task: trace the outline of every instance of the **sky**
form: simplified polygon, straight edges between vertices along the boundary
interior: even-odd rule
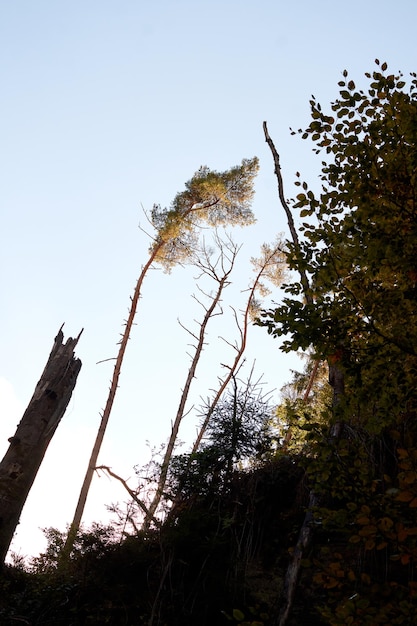
[[[21,556],[35,555],[46,546],[41,528],[55,527],[61,530],[71,521],[111,379],[112,362],[97,363],[116,356],[117,344],[136,280],[150,245],[146,215],[155,202],[166,207],[201,165],[222,171],[256,155],[261,160],[253,207],[257,224],[233,232],[234,241],[242,245],[233,282],[224,301],[224,315],[213,321],[180,436],[186,448],[194,438],[197,424],[196,410],[222,373],[221,364],[231,362],[234,352],[221,337],[233,342],[237,336],[230,305],[239,310],[252,276],[249,258],[258,254],[260,245],[287,231],[285,220],[279,206],[271,156],[263,138],[262,123],[265,119],[280,154],[287,197],[295,195],[293,184],[296,170],[315,187],[322,161],[312,153],[312,146],[289,132],[309,124],[309,99],[313,93],[325,108],[338,94],[337,84],[345,68],[359,86],[366,71],[373,71],[375,57],[387,62],[391,71],[417,71],[415,36],[417,5],[414,0],[352,0],[349,4],[326,1],[237,0],[207,1],[73,0],[69,2],[18,0],[0,3],[0,53],[1,109],[0,272],[2,303],[0,310],[0,455],[5,451],[44,367],[58,329],[64,324],[64,338],[83,332],[75,352],[83,364],[70,405],[50,445],[24,509],[11,549]],[[168,437],[189,365],[190,338],[177,321],[195,330],[202,311],[191,296],[199,289],[195,270],[177,267],[169,276],[156,268],[147,278],[123,369],[118,394],[99,460],[136,487],[134,466],[146,464]],[[297,357],[281,353],[278,342],[255,326],[250,331],[246,357],[248,372],[255,360],[255,371],[277,402],[280,387],[291,378],[290,368],[298,367]],[[83,523],[108,520],[107,505],[129,499],[122,487],[104,476],[94,478]],[[279,302],[278,291],[270,297]]]

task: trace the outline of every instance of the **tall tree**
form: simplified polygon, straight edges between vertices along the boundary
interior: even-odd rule
[[[170,511],[169,521],[172,525],[183,507],[190,507],[195,498],[208,494],[218,494],[230,488],[231,481],[241,463],[247,465],[262,458],[263,454],[270,449],[271,433],[271,418],[273,411],[270,401],[270,393],[264,391],[261,379],[253,380],[253,368],[247,381],[242,381],[234,375],[230,384],[211,414],[211,418],[206,429],[205,436],[198,451],[194,451],[174,457],[170,467],[169,486],[168,490],[174,501],[174,505]],[[201,411],[203,419],[209,407],[203,405]]]
[[[224,474],[223,479],[226,484],[239,463],[261,457],[263,452],[270,448],[270,426],[272,411],[270,403],[270,395],[262,389],[261,379],[253,380],[253,369],[247,381],[240,381],[234,374],[231,383],[212,413],[200,451],[204,454],[213,451],[217,466]]]
[[[315,486],[322,499],[331,494],[339,503],[350,496],[351,501],[343,502],[344,510],[359,511],[362,495],[357,486],[366,482],[368,502],[371,484],[384,486],[384,478],[377,473],[385,469],[385,478],[389,474],[386,463],[367,450],[377,450],[376,440],[365,449],[352,445],[356,438],[371,439],[377,434],[391,455],[390,480],[398,482],[399,498],[413,497],[411,488],[403,495],[395,445],[387,444],[387,436],[401,438],[406,429],[408,443],[414,437],[410,419],[415,420],[417,404],[416,382],[417,360],[417,274],[416,269],[417,235],[417,79],[414,73],[408,90],[402,75],[387,74],[387,65],[377,62],[377,70],[366,74],[369,84],[366,91],[358,89],[345,71],[340,82],[340,97],[331,104],[331,113],[325,113],[314,97],[310,100],[312,121],[301,136],[314,140],[316,153],[325,152],[328,160],[322,162],[321,192],[317,195],[299,180],[295,183],[303,187],[292,206],[300,210],[302,239],[298,246],[289,246],[289,266],[307,274],[312,296],[307,299],[302,278],[286,287],[287,296],[281,306],[264,314],[264,323],[273,335],[286,335],[284,350],[313,348],[318,358],[327,360],[335,373],[343,372],[347,396],[337,406],[334,423],[347,424],[347,434],[339,443],[330,437],[330,446],[324,441],[321,471],[315,470]],[[354,447],[356,455],[356,466],[362,467],[355,484],[344,485],[342,477],[352,481],[352,465],[344,469]],[[390,490],[379,494],[378,507],[389,502]],[[334,620],[332,624],[343,624],[347,614],[340,609],[340,621]],[[373,550],[377,543],[369,541],[364,550]],[[366,517],[362,514],[351,521],[357,524]],[[389,622],[376,620],[371,623],[394,623],[390,614]],[[392,515],[398,511],[391,500]],[[388,517],[388,525],[399,523]],[[385,513],[379,508],[380,520]],[[390,544],[381,542],[382,549]]]
[[[212,171],[206,167],[201,167],[185,186],[185,190],[177,194],[169,208],[162,208],[155,204],[149,217],[155,232],[149,252],[149,257],[141,271],[132,296],[127,320],[124,327],[107,399],[75,511],[62,557],[63,562],[69,555],[81,521],[92,479],[97,463],[98,457],[117,391],[122,364],[135,317],[143,283],[150,268],[155,264],[159,264],[169,271],[176,263],[186,263],[194,254],[202,226],[245,225],[252,223],[254,218],[251,208],[251,204],[254,192],[253,183],[258,170],[258,158],[244,159],[241,164],[223,172]]]
[[[305,190],[298,194],[294,207],[300,209],[301,218],[315,217],[314,222],[304,222],[301,228],[304,238],[300,245],[300,254],[295,258],[294,250],[290,250],[290,262],[293,266],[306,268],[312,285],[313,301],[301,301],[297,298],[287,297],[282,306],[266,314],[265,321],[272,334],[290,334],[284,343],[285,350],[306,348],[312,345],[319,356],[336,362],[364,388],[378,390],[382,396],[387,383],[395,374],[392,367],[384,373],[375,367],[379,359],[400,365],[417,355],[417,339],[415,329],[417,274],[416,268],[417,234],[416,193],[417,85],[415,75],[408,92],[404,91],[405,83],[402,76],[386,75],[386,63],[380,70],[366,75],[370,80],[368,92],[356,90],[355,83],[344,74],[339,98],[332,105],[332,114],[325,114],[315,99],[311,99],[312,121],[302,137],[312,137],[317,146],[316,152],[325,151],[330,157],[329,162],[322,162],[322,191],[318,197],[303,184]],[[300,285],[293,284],[286,289],[288,294],[300,293]],[[401,376],[414,374],[400,366]]]
[[[264,296],[269,293],[269,289],[265,283],[265,279],[276,287],[281,285],[285,275],[286,265],[284,258],[283,245],[278,236],[273,245],[264,243],[261,247],[260,257],[251,259],[255,276],[248,290],[248,297],[240,320],[238,314],[234,309],[234,315],[239,334],[239,340],[231,344],[235,353],[235,357],[231,365],[226,366],[227,373],[219,379],[219,385],[208,405],[205,415],[192,449],[192,453],[196,453],[200,446],[213,414],[219,401],[241,365],[247,344],[249,323],[259,314],[261,305],[257,297]]]
[[[186,413],[186,407],[191,387],[206,341],[207,328],[213,317],[222,314],[222,310],[220,306],[224,290],[230,283],[230,278],[239,248],[230,238],[225,242],[216,234],[215,238],[217,257],[213,261],[211,252],[204,243],[201,249],[195,251],[195,265],[200,270],[200,274],[212,279],[216,285],[214,293],[204,294],[208,300],[208,305],[201,302],[194,297],[204,309],[204,314],[197,333],[187,329],[195,342],[193,354],[184,387],[181,393],[178,407],[163,458],[155,492],[144,518],[143,528],[147,530],[154,517],[162,498],[168,475],[169,468],[176,444],[181,423]]]
[[[53,347],[44,370],[36,387],[32,398],[18,426],[15,434],[9,438],[10,445],[0,465],[0,562],[3,563],[26,500],[49,444],[64,414],[73,392],[81,366],[81,361],[74,357],[74,350],[79,338],[69,338],[64,345],[62,327],[55,338]]]
[[[152,463],[152,476],[146,479],[146,501],[152,492],[149,486],[151,481],[155,486],[149,506],[140,500],[138,494],[144,491],[143,484],[133,491],[122,478],[118,476],[107,467],[99,467],[122,483],[137,506],[143,519],[142,528],[148,529],[151,522],[157,526],[161,524],[159,513],[160,503],[167,504],[166,491],[165,487],[170,473],[170,467],[181,424],[184,418],[193,408],[186,408],[190,391],[204,347],[207,342],[207,333],[209,324],[214,317],[224,314],[223,305],[224,290],[229,284],[239,248],[227,233],[222,236],[216,231],[213,238],[213,247],[209,247],[204,238],[202,246],[195,247],[192,263],[199,273],[196,279],[199,296],[193,295],[194,299],[203,307],[204,313],[196,331],[183,327],[193,339],[191,358],[191,362],[180,397],[178,408],[171,426],[171,433],[164,451],[161,464]],[[244,363],[244,353],[246,348],[248,328],[251,320],[260,307],[257,297],[267,295],[269,290],[265,283],[265,279],[275,285],[281,284],[285,271],[285,266],[281,243],[278,238],[273,245],[262,244],[260,257],[251,259],[255,274],[255,278],[249,288],[241,321],[235,309],[231,306],[231,312],[237,328],[240,340],[232,343],[225,338],[221,338],[235,351],[235,357],[230,365],[221,364],[227,370],[227,374],[219,379],[219,386],[212,399],[208,400],[201,417],[203,417],[196,443],[191,454],[184,457],[190,461],[201,443],[208,427],[210,431],[210,420],[215,418],[218,403],[228,386]],[[176,509],[181,496],[179,487],[177,496],[173,496],[171,484],[169,497],[171,509],[169,515]],[[200,283],[208,278],[215,286],[214,290],[203,289]]]

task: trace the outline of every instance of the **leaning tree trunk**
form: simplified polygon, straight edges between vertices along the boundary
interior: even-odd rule
[[[64,345],[62,327],[55,338],[53,347],[43,373],[36,387],[32,398],[17,428],[15,435],[9,438],[10,446],[0,464],[0,563],[3,563],[10,545],[24,505],[48,446],[70,400],[81,366],[81,361],[74,357],[74,349],[81,334],[75,339],[69,338]]]

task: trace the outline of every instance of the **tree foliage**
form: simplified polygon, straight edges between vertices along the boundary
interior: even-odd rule
[[[176,264],[194,257],[199,247],[199,227],[205,224],[211,226],[234,224],[250,224],[253,220],[253,214],[250,207],[254,191],[253,185],[258,169],[258,158],[249,159],[243,160],[241,166],[236,166],[222,173],[212,172],[206,167],[201,168],[186,185],[185,191],[178,193],[169,209],[163,209],[155,205],[151,214],[151,222],[156,232],[149,252],[149,256],[140,273],[132,296],[130,300],[129,312],[120,341],[108,394],[75,511],[62,554],[62,562],[66,561],[72,549],[82,518],[87,498],[119,384],[122,365],[135,318],[143,284],[149,269],[159,262],[168,271]]]
[[[263,392],[259,381],[254,382],[251,378],[243,385],[234,375],[231,384],[212,411],[210,402],[201,408],[201,416],[204,421],[207,412],[210,412],[210,419],[199,449],[188,454],[174,456],[170,473],[170,491],[176,506],[185,499],[227,491],[234,476],[240,468],[249,467],[269,451],[271,440],[271,417],[273,410],[270,404],[269,394]]]
[[[253,224],[254,218],[251,207],[254,192],[253,183],[259,168],[258,158],[244,159],[241,164],[223,172],[212,171],[206,166],[200,168],[185,185],[185,190],[177,194],[169,208],[163,208],[159,205],[154,205],[150,216],[151,222],[156,231],[156,237],[149,252],[158,251],[154,260],[169,270],[177,263],[185,262],[194,255],[199,235],[198,226],[205,224],[210,227],[244,225]]]
[[[276,409],[272,422],[277,434],[277,445],[285,450],[301,451],[303,455],[309,455],[309,442],[315,442],[321,432],[328,427],[332,404],[331,391],[328,381],[328,368],[326,363],[315,360],[311,354],[305,354],[305,364],[302,371],[292,371],[292,380],[281,389],[281,400]]]
[[[385,63],[370,75],[368,91],[357,90],[345,71],[339,98],[331,105],[331,113],[325,115],[321,106],[314,98],[310,101],[312,121],[302,136],[315,142],[317,151],[329,155],[322,168],[322,189],[319,195],[308,189],[305,182],[294,203],[304,221],[301,229],[304,235],[300,256],[295,256],[293,246],[289,245],[289,261],[292,268],[306,268],[310,277],[314,299],[311,305],[294,296],[302,292],[300,283],[294,282],[286,287],[287,295],[282,306],[266,313],[263,322],[272,334],[289,335],[284,344],[286,350],[313,347],[319,357],[337,359],[363,390],[378,390],[381,399],[389,402],[387,390],[390,390],[392,408],[398,407],[396,394],[392,394],[393,387],[403,387],[414,380],[417,344],[416,321],[417,273],[417,208],[416,204],[417,182],[417,79],[413,74],[409,90],[405,92],[403,76],[387,75]]]
[[[310,100],[312,121],[301,137],[313,140],[315,153],[323,155],[320,193],[313,192],[298,174],[296,184],[302,189],[292,203],[302,219],[300,247],[289,244],[289,267],[308,274],[311,291],[308,299],[300,280],[286,285],[283,305],[264,313],[261,321],[272,335],[285,335],[284,350],[312,348],[317,357],[336,364],[344,374],[346,394],[338,408],[338,418],[344,426],[337,441],[318,430],[314,458],[308,464],[309,481],[321,500],[314,516],[325,537],[333,536],[345,548],[336,554],[318,540],[311,565],[314,583],[327,594],[326,605],[321,611],[329,624],[414,624],[417,594],[413,583],[417,569],[415,542],[415,484],[417,384],[417,271],[417,77],[413,73],[408,86],[401,76],[388,73],[386,64],[377,63],[376,71],[366,74],[369,86],[361,91],[344,71],[339,96],[326,113],[314,97]]]
[[[377,61],[374,72],[366,74],[367,87],[359,90],[344,71],[339,96],[325,112],[314,97],[310,100],[312,121],[301,133],[323,157],[319,192],[312,191],[297,175],[298,196],[290,203],[301,219],[300,236],[287,243],[287,261],[299,280],[287,278],[282,304],[262,314],[259,321],[273,336],[284,336],[283,350],[309,350],[306,370],[293,376],[278,412],[282,433],[271,445],[271,410],[264,395],[238,385],[235,370],[202,412],[203,428],[197,445],[189,455],[172,456],[162,497],[174,505],[161,524],[119,542],[103,528],[81,536],[67,570],[54,572],[62,537],[52,529],[48,550],[36,564],[41,578],[24,580],[31,585],[31,596],[21,594],[20,571],[10,581],[11,601],[0,603],[0,616],[13,619],[36,615],[34,623],[74,623],[75,616],[91,623],[117,623],[180,624],[246,623],[273,626],[286,623],[339,626],[414,625],[417,603],[417,327],[417,218],[416,195],[417,149],[417,76],[413,73],[409,83]],[[198,172],[168,210],[155,207],[151,217],[157,231],[149,257],[169,269],[173,263],[190,261],[198,223],[221,225],[226,214],[241,223],[251,219],[246,202],[252,187],[245,187],[241,174],[250,182],[258,163],[247,161],[230,173]],[[259,311],[254,299],[255,287],[262,293],[261,277],[281,277],[282,245],[262,248],[262,258],[254,263],[257,277],[250,294],[235,365],[239,365],[244,347],[250,306]],[[302,543],[303,518],[315,529],[314,540],[301,562],[303,567],[296,592],[289,602],[278,602],[288,590],[288,564]],[[345,394],[334,411],[324,379],[335,363],[344,376]],[[298,426],[304,434],[287,440]],[[341,424],[335,437],[334,422]],[[76,609],[68,615],[67,603]],[[309,492],[310,506],[304,516]]]

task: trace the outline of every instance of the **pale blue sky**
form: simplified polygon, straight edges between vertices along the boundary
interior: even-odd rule
[[[149,210],[155,202],[166,206],[201,164],[223,170],[257,154],[261,167],[254,206],[257,224],[249,230],[236,232],[235,239],[243,242],[242,263],[236,275],[235,294],[251,280],[247,259],[286,226],[278,206],[271,158],[263,138],[262,120],[268,120],[270,133],[280,150],[288,197],[296,169],[314,183],[321,164],[307,143],[290,136],[289,128],[308,124],[310,94],[315,94],[324,105],[337,96],[337,83],[345,67],[358,84],[366,71],[372,70],[375,57],[387,61],[392,71],[417,71],[415,32],[417,6],[413,0],[330,2],[234,1],[80,1],[64,2],[16,0],[0,2],[1,158],[1,244],[0,375],[4,380],[1,431],[4,449],[40,375],[57,331],[64,321],[66,337],[85,329],[76,353],[84,362],[72,403],[53,440],[23,516],[14,548],[27,555],[43,545],[38,526],[63,526],[70,521],[108,387],[112,364],[95,365],[100,360],[114,356],[119,332],[141,264],[146,260],[147,240],[137,225],[146,225],[140,205]],[[127,477],[134,464],[148,461],[145,440],[157,445],[167,438],[187,369],[187,336],[178,327],[176,317],[189,324],[197,314],[189,295],[195,290],[191,273],[178,269],[169,277],[155,271],[147,281],[121,381],[121,388],[100,460]],[[248,359],[257,358],[257,368],[271,388],[281,386],[290,377],[289,369],[295,362],[280,354],[277,344],[260,329],[253,329]],[[218,362],[225,359],[217,337],[222,328],[211,333],[206,365],[198,379],[194,400],[215,384]],[[104,504],[125,497],[103,478],[95,481],[86,521],[103,516]],[[183,438],[191,437],[195,426],[190,416]]]

